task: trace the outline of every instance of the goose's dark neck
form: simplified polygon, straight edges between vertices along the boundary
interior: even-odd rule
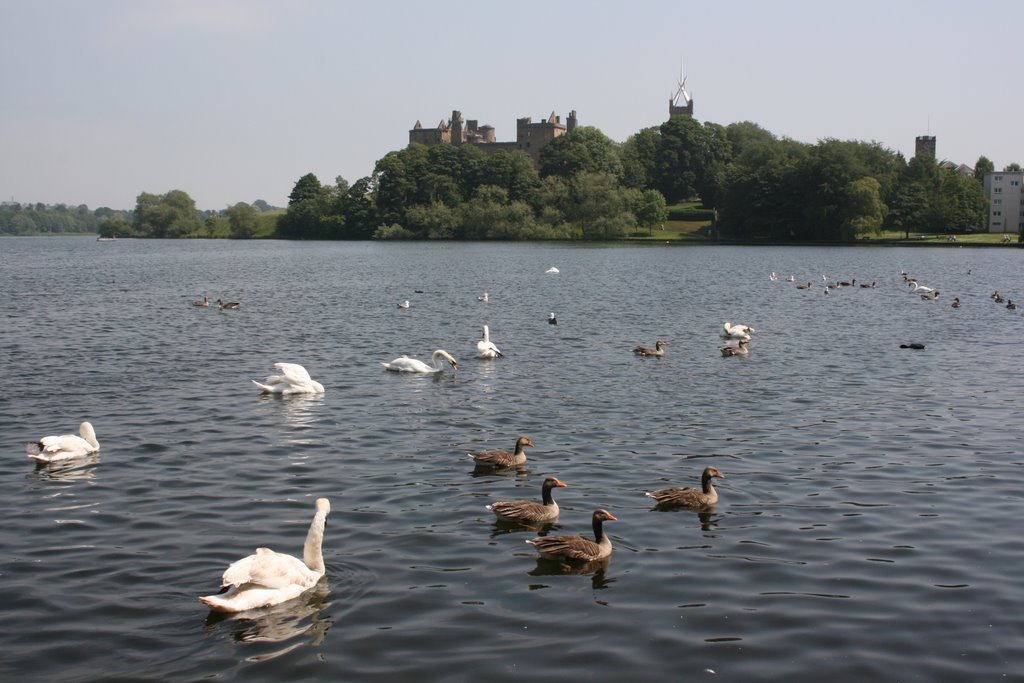
[[[707,472],[703,472],[701,481],[703,493],[708,494],[713,493],[712,475]]]
[[[515,446],[514,453],[516,455],[523,455],[524,453],[525,444],[523,442],[517,441]]]
[[[551,484],[545,483],[542,488],[542,501],[544,505],[549,505],[553,504],[552,489],[553,488]]]
[[[594,516],[593,519],[592,524],[596,542],[600,543],[604,536],[603,527],[603,520],[598,516]]]

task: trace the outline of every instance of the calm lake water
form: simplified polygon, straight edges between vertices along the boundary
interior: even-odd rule
[[[993,289],[1024,303],[1021,249],[712,247],[183,241],[7,238],[0,240],[0,352],[7,390],[0,396],[2,526],[0,534],[0,678],[7,680],[477,681],[482,680],[983,681],[1024,679],[1022,380],[1022,315],[990,300]],[[324,549],[328,575],[315,590],[288,604],[238,617],[213,616],[196,598],[216,591],[225,566],[262,545],[299,556],[317,496],[331,500]],[[620,520],[607,525],[616,550],[608,565],[586,574],[559,571],[523,542],[536,532],[495,524],[488,501],[539,497],[542,479],[552,474],[569,485],[555,492],[563,513],[549,533],[590,533],[590,512],[604,506]],[[35,467],[22,444],[48,434],[75,433],[81,420],[91,420],[102,445],[99,455],[67,466]],[[694,485],[707,464],[725,472],[713,513],[653,510],[643,492],[670,485]],[[262,398],[249,380],[269,374],[275,361],[302,363],[327,389],[322,397]],[[477,473],[466,451],[510,447],[521,433],[534,439],[526,469],[509,473]],[[434,377],[389,374],[379,364],[402,354],[426,359],[436,347],[454,354],[460,369]],[[756,327],[748,357],[721,358],[719,331],[726,320]],[[487,362],[474,357],[483,322],[506,357]],[[939,301],[923,301],[902,283],[904,270],[941,291]],[[242,302],[235,312],[191,307],[204,294]],[[634,358],[631,347],[669,341],[663,359]],[[823,292],[821,275],[878,284]],[[769,271],[815,283],[808,292],[768,278]],[[928,345],[921,352],[898,348],[911,340]]]

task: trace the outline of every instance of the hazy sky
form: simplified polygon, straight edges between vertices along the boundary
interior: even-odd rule
[[[138,194],[184,190],[205,210],[258,199],[283,207],[297,179],[311,171],[326,185],[340,175],[350,182],[370,174],[380,156],[405,146],[415,121],[432,128],[455,110],[496,128],[498,141],[514,140],[517,117],[543,118],[576,110],[581,125],[595,126],[616,142],[667,119],[667,104],[683,64],[698,120],[723,124],[751,120],[779,136],[812,143],[825,137],[874,141],[911,157],[916,135],[936,135],[938,157],[972,165],[982,153],[999,167],[1024,160],[1024,92],[1019,75],[1024,6],[1014,2],[863,0],[857,3],[687,0],[464,2],[299,0],[0,0],[0,59],[4,96],[0,102],[0,200],[133,208]]]

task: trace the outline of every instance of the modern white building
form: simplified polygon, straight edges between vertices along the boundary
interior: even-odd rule
[[[1024,192],[1022,192],[1024,177],[1024,172],[1018,171],[987,172],[984,177],[984,190],[988,202],[987,231],[993,233],[1017,234],[1024,226]]]

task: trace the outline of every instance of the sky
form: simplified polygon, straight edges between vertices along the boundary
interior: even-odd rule
[[[514,141],[517,118],[577,114],[580,125],[596,127],[615,142],[664,121],[682,69],[695,104],[695,119],[723,124],[750,120],[778,136],[812,144],[824,138],[871,141],[911,158],[916,135],[936,135],[938,158],[973,165],[982,154],[999,167],[1024,161],[1024,90],[1017,75],[1024,7],[1021,3],[896,0],[847,3],[800,1],[583,0],[455,3],[320,0],[0,0],[0,201],[134,209],[138,194],[185,190],[203,210],[258,200],[283,207],[298,178],[312,172],[324,184],[370,176],[377,159],[408,144],[408,131],[418,121],[431,128],[456,111],[496,128],[497,141]]]

